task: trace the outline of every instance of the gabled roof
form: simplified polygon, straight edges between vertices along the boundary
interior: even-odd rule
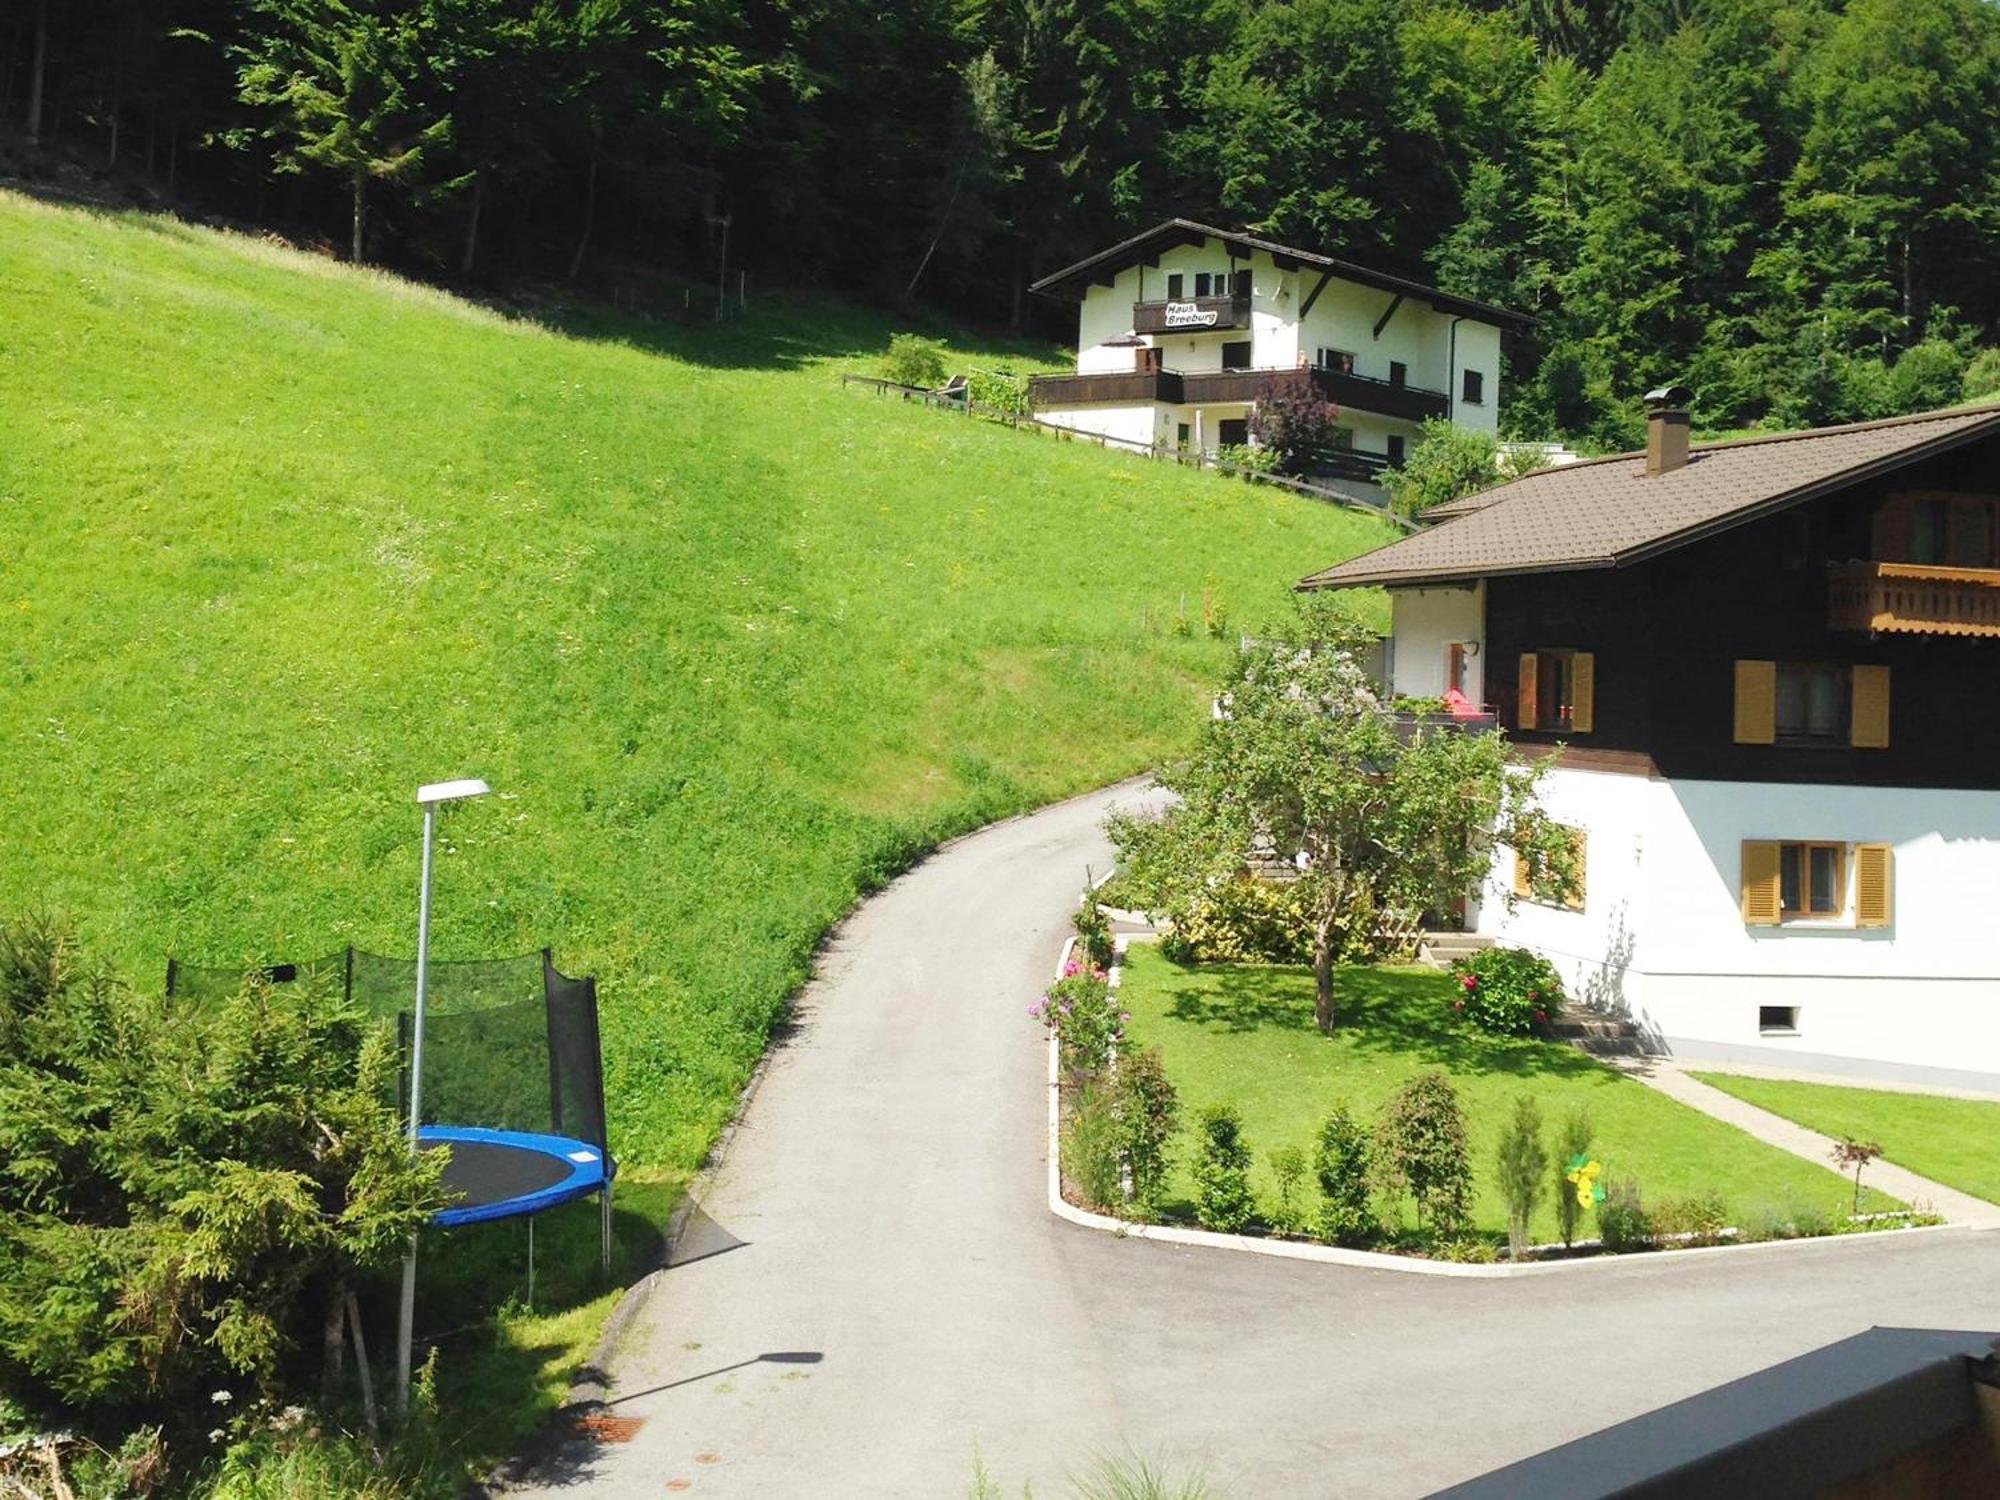
[[[1501,328],[1517,330],[1533,325],[1533,317],[1335,258],[1181,218],[1173,218],[1030,284],[1030,292],[1079,298],[1092,279],[1108,282],[1119,272],[1135,264],[1152,261],[1164,250],[1184,245],[1199,245],[1207,239],[1217,239],[1243,252],[1266,251],[1281,269],[1318,269],[1335,277],[1426,302],[1440,312],[1480,320]]]
[[[1448,517],[1441,524],[1305,578],[1300,589],[1458,582],[1481,577],[1626,566],[2000,431],[2000,403],[1873,422],[1694,446],[1685,466],[1662,475],[1646,477],[1644,453],[1625,454],[1546,469],[1424,514]]]

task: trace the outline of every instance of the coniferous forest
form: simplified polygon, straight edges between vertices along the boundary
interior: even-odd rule
[[[8,174],[113,177],[188,211],[322,241],[332,251],[474,286],[537,279],[593,283],[607,264],[654,266],[704,286],[724,275],[931,305],[995,323],[1068,332],[1067,318],[1024,293],[1031,279],[1174,213],[1341,255],[1535,313],[1539,325],[1510,351],[1509,426],[1617,445],[1633,439],[1639,391],[1671,377],[1695,386],[1704,427],[1800,425],[1893,415],[2000,389],[2000,6],[1976,0],[686,0],[21,0],[0,14],[0,110]]]

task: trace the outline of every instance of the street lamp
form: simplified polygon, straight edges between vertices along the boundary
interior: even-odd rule
[[[410,1070],[408,1135],[412,1153],[418,1149],[421,1114],[421,1091],[434,830],[437,811],[443,805],[488,794],[491,788],[481,779],[463,779],[420,786],[415,798],[424,811],[413,1027]],[[400,1418],[407,1413],[411,1366],[418,1234],[412,1231],[403,1272],[397,1357],[397,1413]]]

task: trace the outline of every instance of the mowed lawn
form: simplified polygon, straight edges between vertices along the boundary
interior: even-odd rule
[[[1146,943],[1129,948],[1121,987],[1132,1045],[1160,1047],[1189,1121],[1208,1103],[1231,1102],[1241,1110],[1254,1152],[1253,1187],[1263,1208],[1276,1202],[1269,1155],[1283,1146],[1312,1150],[1321,1123],[1335,1099],[1370,1121],[1399,1083],[1426,1068],[1448,1073],[1466,1112],[1476,1188],[1474,1226],[1504,1232],[1506,1211],[1495,1185],[1494,1157],[1501,1130],[1517,1096],[1532,1093],[1541,1108],[1552,1149],[1556,1122],[1577,1106],[1588,1108],[1595,1130],[1593,1151],[1609,1176],[1635,1178],[1647,1203],[1715,1190],[1725,1197],[1732,1223],[1751,1231],[1796,1206],[1836,1214],[1849,1208],[1852,1190],[1837,1174],[1771,1148],[1648,1089],[1564,1044],[1483,1036],[1452,1015],[1450,976],[1417,968],[1342,969],[1339,973],[1340,1017],[1334,1036],[1323,1036],[1313,1025],[1313,983],[1307,969],[1271,966],[1176,966]],[[1545,1196],[1532,1230],[1537,1241],[1557,1238],[1551,1195]],[[1192,1198],[1185,1143],[1175,1170],[1172,1196]],[[1896,1206],[1884,1195],[1869,1193],[1863,1207]],[[1596,1232],[1587,1214],[1581,1234]]]
[[[1928,1178],[1990,1201],[2000,1202],[2000,1102],[1702,1072],[1693,1076],[1727,1093],[1834,1139],[1849,1136],[1881,1145],[1885,1159]]]

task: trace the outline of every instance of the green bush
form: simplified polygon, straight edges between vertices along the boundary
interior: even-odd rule
[[[1121,1151],[1131,1174],[1133,1200],[1149,1217],[1157,1214],[1171,1161],[1171,1144],[1179,1124],[1179,1102],[1158,1048],[1120,1052],[1113,1091]]]
[[[1098,968],[1109,969],[1115,954],[1110,924],[1093,895],[1086,897],[1072,921],[1078,944],[1089,964]]]
[[[1662,1199],[1652,1206],[1645,1215],[1649,1232],[1659,1240],[1673,1238],[1689,1244],[1705,1245],[1718,1243],[1723,1237],[1722,1231],[1728,1227],[1727,1206],[1721,1195],[1713,1190],[1684,1198]]]
[[[908,333],[893,334],[882,365],[885,378],[899,385],[930,389],[943,385],[946,377],[945,346],[939,341]]]
[[[1616,1253],[1650,1248],[1651,1229],[1637,1182],[1628,1177],[1607,1183],[1604,1197],[1597,1208],[1601,1244],[1608,1251]]]
[[[1249,1181],[1251,1151],[1242,1134],[1241,1116],[1232,1105],[1218,1104],[1207,1107],[1201,1114],[1197,1151],[1192,1171],[1196,1190],[1195,1206],[1197,1221],[1205,1228],[1225,1232],[1239,1232],[1251,1219],[1254,1207]]]
[[[1029,1011],[1057,1036],[1062,1072],[1073,1082],[1091,1079],[1105,1068],[1113,1051],[1122,1040],[1125,1017],[1112,998],[1105,972],[1072,958],[1057,981]]]
[[[1368,1243],[1378,1229],[1371,1204],[1370,1174],[1371,1146],[1367,1131],[1342,1102],[1336,1101],[1322,1125],[1314,1154],[1313,1169],[1322,1197],[1319,1219],[1320,1237],[1337,1244],[1352,1246]]]
[[[1452,1006],[1481,1030],[1498,1035],[1527,1036],[1546,1026],[1565,1000],[1560,977],[1548,960],[1523,948],[1493,947],[1453,964],[1459,986]]]
[[[975,406],[1014,416],[1027,416],[1030,410],[1028,378],[1004,369],[993,371],[974,370],[968,373],[966,380],[968,400]]]
[[[1472,1181],[1465,1125],[1457,1094],[1446,1074],[1432,1069],[1405,1080],[1384,1105],[1376,1130],[1376,1159],[1397,1185],[1408,1192],[1415,1205],[1419,1224],[1442,1234],[1451,1234],[1465,1221],[1471,1203]]]
[[[1493,436],[1461,428],[1445,417],[1424,420],[1421,438],[1411,446],[1402,466],[1383,471],[1379,479],[1388,491],[1393,509],[1409,517],[1433,506],[1489,488],[1500,481],[1497,440]]]
[[[1277,1203],[1271,1218],[1274,1227],[1284,1233],[1299,1233],[1304,1231],[1308,1220],[1303,1197],[1307,1174],[1307,1154],[1298,1146],[1288,1146],[1272,1151],[1269,1161],[1277,1195]]]
[[[1225,444],[1218,447],[1215,457],[1219,464],[1260,474],[1275,472],[1279,465],[1279,455],[1271,448],[1249,444]]]
[[[1065,1114],[1060,1142],[1062,1171],[1089,1208],[1114,1214],[1122,1210],[1123,1195],[1120,1127],[1111,1091],[1100,1082],[1089,1082],[1071,1095]]]
[[[1566,1247],[1573,1245],[1584,1204],[1579,1199],[1577,1184],[1569,1180],[1568,1173],[1587,1165],[1594,1131],[1587,1108],[1577,1107],[1566,1116],[1560,1128],[1557,1152],[1552,1162],[1559,1232]]]
[[[1170,905],[1166,913],[1173,926],[1161,936],[1161,953],[1179,963],[1255,962],[1305,964],[1312,960],[1311,912],[1296,883],[1261,879],[1246,874],[1209,885],[1193,897]],[[1368,962],[1374,957],[1376,909],[1366,890],[1359,890],[1338,923],[1336,961],[1343,964]]]
[[[249,986],[223,1003],[179,1004],[128,989],[83,955],[66,929],[29,919],[0,930],[0,1318],[0,1388],[89,1412],[136,1407],[182,1415],[223,1385],[275,1402],[320,1383],[321,1328],[361,1277],[399,1263],[409,1235],[443,1204],[437,1152],[413,1159],[393,1108],[396,1060],[392,1038],[327,985]]]
[[[1533,1095],[1518,1095],[1511,1115],[1501,1137],[1496,1156],[1498,1186],[1507,1211],[1510,1255],[1519,1259],[1528,1247],[1529,1225],[1541,1195],[1546,1186],[1550,1157],[1541,1137],[1542,1116]]]
[[[1967,365],[1962,377],[1962,397],[1967,400],[1982,402],[2000,398],[2000,347],[1979,350]]]

